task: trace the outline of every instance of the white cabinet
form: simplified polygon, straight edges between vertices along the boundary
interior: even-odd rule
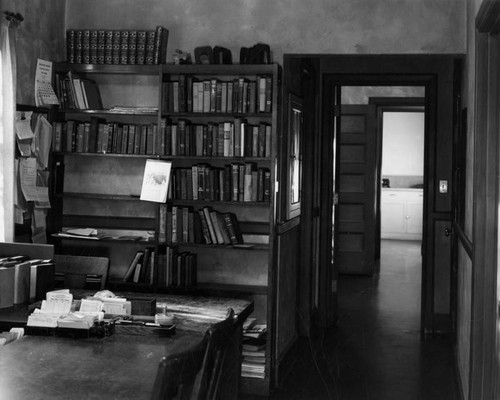
[[[419,189],[387,189],[383,188],[381,196],[381,238],[394,239],[420,240],[422,235],[423,203],[423,190]]]

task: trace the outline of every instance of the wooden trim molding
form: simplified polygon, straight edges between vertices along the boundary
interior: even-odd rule
[[[479,33],[495,34],[500,32],[500,0],[483,0],[475,20],[476,28]]]

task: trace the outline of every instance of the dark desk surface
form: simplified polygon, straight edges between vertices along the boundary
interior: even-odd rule
[[[165,355],[194,344],[203,339],[201,334],[180,331],[173,338],[153,336],[133,336],[118,334],[102,339],[80,339],[34,336],[26,336],[3,347],[0,351],[0,399],[18,400],[119,399],[150,399],[159,361]]]
[[[0,347],[0,399],[18,400],[73,399],[150,399],[160,357],[195,344],[201,340],[206,329],[212,324],[224,318],[228,307],[232,307],[238,315],[239,324],[253,311],[253,303],[246,300],[167,295],[141,294],[133,293],[133,297],[157,297],[157,303],[166,303],[169,312],[174,314],[177,327],[177,334],[170,338],[153,335],[143,336],[135,336],[118,333],[102,339],[78,339],[54,337],[28,336]],[[0,321],[7,319],[23,322],[28,317],[27,306],[18,306],[13,308],[0,310]]]

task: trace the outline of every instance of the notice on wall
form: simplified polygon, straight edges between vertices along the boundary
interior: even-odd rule
[[[51,105],[59,105],[58,99],[53,89],[51,84],[52,74],[52,62],[46,60],[38,59],[37,63],[35,79],[35,103],[37,107],[43,107]]]

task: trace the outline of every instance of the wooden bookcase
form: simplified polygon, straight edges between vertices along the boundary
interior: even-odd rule
[[[89,227],[121,236],[141,235],[150,239],[134,240],[102,239],[98,240],[51,237],[58,253],[72,253],[110,257],[110,288],[117,290],[152,291],[170,293],[208,294],[253,299],[255,306],[253,316],[268,327],[265,378],[242,378],[242,390],[256,394],[267,394],[270,389],[273,363],[272,356],[275,337],[273,322],[275,299],[273,285],[275,272],[276,244],[278,147],[281,68],[277,65],[103,65],[55,63],[55,74],[63,77],[69,73],[97,82],[102,98],[103,110],[60,109],[55,118],[56,122],[72,121],[97,124],[100,120],[126,125],[155,125],[160,133],[164,130],[171,136],[171,128],[161,127],[166,125],[215,126],[232,122],[233,128],[242,121],[249,125],[261,127],[260,144],[268,134],[265,148],[250,148],[238,155],[220,147],[221,153],[204,146],[204,151],[195,152],[196,133],[191,142],[180,145],[177,134],[176,151],[166,151],[159,145],[155,154],[125,154],[118,152],[105,152],[72,151],[68,140],[62,140],[60,149],[52,154],[54,177],[52,195],[56,230],[66,227]],[[235,213],[241,228],[246,246],[195,243],[191,240],[172,243],[161,239],[160,207],[189,208],[193,213],[207,206],[222,213]],[[174,184],[179,184],[176,170],[189,170],[198,165],[208,166],[218,172],[232,165],[246,165],[256,171],[254,178],[268,174],[267,194],[261,196],[263,185],[259,187],[259,194],[251,197],[225,197],[219,193],[197,197],[174,191]],[[168,245],[197,255],[197,285],[189,287],[167,287],[158,280],[161,256]],[[172,160],[171,194],[165,206],[138,200],[146,158]],[[229,110],[219,105],[222,99],[208,109],[200,102],[201,109],[193,108],[196,97],[192,90],[193,82],[211,83],[215,100],[217,85],[245,85],[256,105],[234,103],[236,109]],[[155,251],[154,278],[151,284],[123,282],[123,278],[136,252],[150,245]],[[150,107],[155,109],[120,112],[110,110],[113,106]],[[264,91],[259,101],[259,83],[267,83],[267,105]],[[185,99],[177,97],[179,81],[184,88]],[[175,96],[169,95],[177,85]],[[63,129],[60,134],[70,137]]]

